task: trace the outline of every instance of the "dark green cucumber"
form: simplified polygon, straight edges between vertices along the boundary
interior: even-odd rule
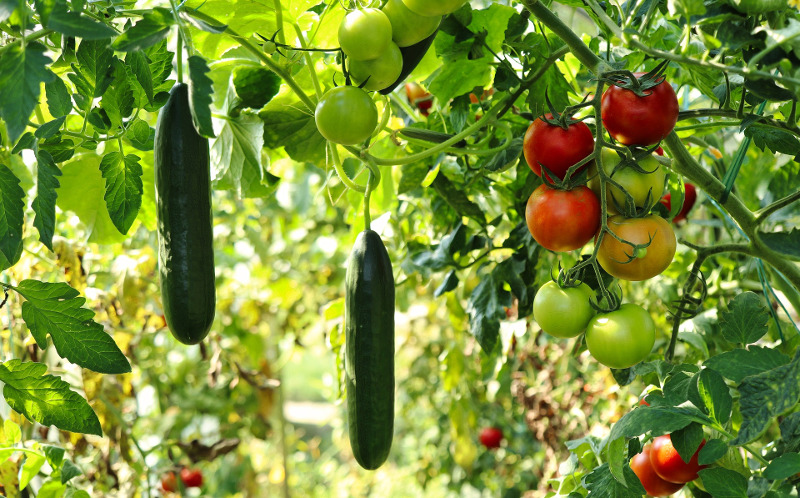
[[[188,96],[188,86],[179,82],[172,89],[167,103],[160,111],[155,129],[154,156],[158,236],[159,242],[159,268],[162,302],[167,325],[176,339],[186,344],[197,344],[207,336],[214,318],[216,301],[215,294],[209,147],[207,139],[198,134],[193,125]]]
[[[364,469],[373,470],[381,466],[388,457],[392,445],[394,414],[394,327],[395,293],[391,261],[379,235],[368,229],[358,235],[347,264],[345,307],[345,370],[349,435],[352,450],[357,461]]]
[[[403,64],[401,73],[397,80],[389,86],[379,91],[380,94],[387,95],[393,91],[397,86],[405,80],[408,76],[419,64],[432,44],[438,32],[438,28],[429,36],[416,44],[400,48],[403,59]]]

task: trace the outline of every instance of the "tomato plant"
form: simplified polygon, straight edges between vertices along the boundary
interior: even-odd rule
[[[592,239],[600,224],[600,205],[596,195],[588,187],[580,186],[570,190],[560,190],[551,188],[543,184],[535,189],[527,201],[525,214],[528,228],[534,239],[541,245],[547,249],[558,252],[569,251],[580,248]]]
[[[523,151],[525,159],[532,170],[536,175],[541,176],[543,166],[559,178],[563,179],[569,168],[591,154],[594,149],[594,140],[591,132],[587,125],[581,121],[573,122],[565,127],[547,122],[554,119],[552,114],[546,114],[544,119],[539,118],[532,122],[525,133],[523,141]],[[582,171],[588,164],[578,169]]]
[[[203,483],[203,475],[201,470],[197,469],[192,469],[185,467],[180,470],[180,478],[183,483],[187,488],[198,487],[202,487]]]
[[[575,337],[582,333],[595,313],[589,301],[594,297],[594,293],[588,285],[581,283],[577,286],[562,288],[554,281],[548,281],[537,291],[533,304],[533,317],[544,331],[551,335],[561,338],[568,338]]]
[[[339,26],[338,33],[338,40],[342,50],[350,58],[361,61],[377,58],[387,49],[392,40],[392,24],[384,12],[375,8],[366,8],[352,11],[346,15]]]
[[[655,83],[654,79],[642,79],[643,73],[633,73],[637,80],[627,78],[627,82],[631,84],[631,89],[611,84],[602,97],[601,115],[603,124],[610,135],[619,142],[625,145],[637,145],[646,146],[653,145],[664,139],[673,129],[677,121],[679,108],[676,94],[671,85],[665,80],[650,88],[638,86],[642,82]]]
[[[423,40],[435,32],[441,22],[441,18],[437,16],[427,16],[418,14],[408,8],[402,0],[388,0],[381,10],[385,13],[391,23],[392,29],[392,40],[400,47],[407,47],[415,44]]]
[[[630,467],[639,479],[648,495],[654,497],[661,497],[670,496],[684,487],[685,483],[675,483],[664,480],[656,473],[651,462],[652,454],[652,445],[648,444],[643,448],[641,453],[639,453],[632,458],[630,462]]]
[[[671,435],[667,434],[662,436],[657,437],[653,440],[652,447],[651,460],[654,471],[664,480],[675,483],[686,483],[694,480],[698,478],[698,472],[705,467],[698,464],[698,456],[700,451],[707,442],[703,440],[689,461],[685,462],[672,444]]]
[[[590,353],[597,361],[609,367],[619,369],[628,368],[646,359],[653,347],[655,340],[655,325],[649,313],[639,305],[631,303],[625,303],[617,310],[605,313],[599,313],[590,320],[586,328],[585,340]]]
[[[688,214],[695,204],[697,197],[696,187],[692,184],[688,182],[684,184],[685,189],[684,200],[680,210],[679,211],[672,220],[673,223],[679,223],[686,220]],[[671,209],[671,194],[667,193],[660,201],[666,208],[669,212]]]
[[[598,262],[609,274],[624,280],[639,281],[649,279],[663,272],[673,260],[677,243],[674,231],[668,222],[659,216],[652,215],[641,218],[627,218],[622,215],[615,215],[607,219],[608,228],[613,234],[627,242],[622,242],[610,234],[605,234],[601,242],[597,255]],[[637,248],[628,243],[637,244]]]
[[[660,200],[664,189],[666,178],[666,171],[651,154],[635,162],[626,162],[621,165],[622,159],[617,152],[611,149],[604,148],[601,153],[603,169],[612,180],[621,186],[622,190],[611,183],[606,183],[608,209],[613,212],[624,211],[628,201],[625,193],[629,194],[636,208],[648,210],[654,204]],[[599,179],[595,176],[589,183],[599,197]]]
[[[322,97],[316,107],[314,115],[317,128],[322,136],[334,143],[352,145],[363,142],[370,137],[375,130],[378,120],[377,108],[369,95],[362,89],[352,86],[342,86],[330,90]]]
[[[488,449],[494,449],[499,448],[503,439],[503,434],[502,430],[496,427],[486,427],[481,430],[479,435],[479,439],[482,445]]]
[[[409,9],[422,16],[442,16],[452,13],[464,4],[467,0],[440,0],[435,2],[428,0],[402,0]]]
[[[373,59],[369,60],[362,60],[348,59],[348,69],[353,82],[358,86],[363,86],[367,90],[381,90],[392,84],[400,75],[402,69],[403,57],[399,47],[394,42],[390,42],[387,48],[380,55]]]

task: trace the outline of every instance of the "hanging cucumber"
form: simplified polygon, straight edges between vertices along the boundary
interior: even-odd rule
[[[159,268],[162,302],[167,325],[176,339],[185,344],[197,344],[207,336],[213,321],[215,312],[215,294],[209,151],[208,140],[197,133],[194,127],[190,110],[187,85],[178,82],[172,89],[167,103],[160,111],[155,129],[154,156],[159,256]]]
[[[345,369],[349,436],[352,449],[357,462],[365,469],[374,470],[381,466],[387,458],[392,445],[394,412],[394,326],[395,294],[392,267],[387,251],[379,235],[368,229],[359,234],[348,261],[346,276],[345,319]]]

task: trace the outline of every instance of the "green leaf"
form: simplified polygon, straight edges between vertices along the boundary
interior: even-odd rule
[[[746,377],[768,371],[789,363],[791,359],[779,351],[774,349],[757,346],[751,346],[747,349],[738,349],[721,353],[710,358],[704,363],[705,367],[715,370],[725,377],[738,383]]]
[[[629,438],[636,437],[652,431],[656,435],[670,433],[683,428],[693,422],[697,422],[710,425],[710,420],[696,408],[690,407],[643,406],[635,409],[627,413],[615,423],[609,435],[609,441],[621,437]]]
[[[171,27],[174,23],[174,18],[170,10],[162,7],[156,7],[151,12],[144,14],[142,19],[137,22],[116,38],[112,45],[115,50],[125,52],[129,52],[137,50],[142,50],[152,46],[163,40],[167,35]]]
[[[141,205],[143,189],[142,178],[142,168],[139,163],[140,157],[130,154],[123,157],[120,152],[110,152],[104,156],[100,164],[102,175],[106,182],[105,194],[104,198],[107,205],[109,214],[114,224],[121,233],[126,234],[135,220]]]
[[[695,404],[721,425],[724,426],[730,418],[733,402],[729,389],[722,376],[714,370],[710,369],[704,369],[694,377],[695,383],[693,391],[697,393],[700,404]]]
[[[92,498],[88,491],[75,489],[74,487],[68,487],[62,498]]]
[[[153,81],[150,64],[146,56],[142,50],[135,50],[127,53],[125,59],[125,66],[130,73],[138,83],[145,95],[149,103],[152,103],[154,95]]]
[[[729,448],[725,441],[718,439],[711,439],[703,446],[698,455],[698,463],[701,465],[709,465],[715,462],[724,456],[725,456]]]
[[[51,12],[47,23],[47,27],[64,35],[79,38],[86,40],[95,40],[108,39],[116,36],[117,32],[107,25],[82,15],[77,12],[68,12],[64,4],[60,4]]]
[[[45,55],[46,48],[40,42],[30,42],[24,45],[24,51],[22,44],[17,44],[5,46],[0,61],[0,115],[6,123],[8,137],[12,143],[24,132],[31,114],[39,101],[41,83],[51,82],[55,76],[48,68],[53,61]]]
[[[627,486],[627,482],[625,476],[625,471],[627,459],[627,444],[625,438],[617,438],[609,442],[606,449],[609,470],[616,481]]]
[[[777,441],[776,448],[780,453],[791,452],[800,452],[800,412],[795,412],[780,420],[779,426],[781,434],[781,438]]]
[[[25,489],[35,476],[36,477],[46,461],[45,455],[39,454],[35,454],[27,453],[26,457],[21,470],[19,484],[20,489]]]
[[[48,109],[51,115],[55,117],[60,117],[68,115],[72,112],[72,102],[66,85],[60,77],[56,76],[49,82],[45,84],[45,90],[47,101]]]
[[[211,109],[213,90],[213,81],[206,75],[210,70],[205,60],[199,56],[194,55],[188,58],[189,74],[189,100],[194,126],[200,135],[211,139],[215,136],[212,124],[211,115]]]
[[[127,70],[124,64],[120,60],[115,58],[113,64],[113,77],[112,84],[104,93],[101,100],[101,108],[105,110],[113,128],[123,128],[123,120],[131,116],[134,110],[134,93],[130,83]]]
[[[48,283],[27,279],[12,288],[26,300],[22,305],[22,316],[38,345],[42,349],[47,346],[47,336],[50,335],[57,351],[60,356],[78,365],[96,372],[114,374],[131,372],[130,364],[111,337],[104,331],[103,326],[93,320],[94,312],[82,307],[86,300],[79,296],[79,292],[65,283]]]
[[[769,480],[776,480],[785,479],[794,475],[800,472],[800,454],[796,453],[787,453],[775,459],[764,469],[763,476]]]
[[[488,159],[479,165],[489,172],[495,173],[505,171],[515,165],[522,155],[523,147],[523,137],[516,137],[511,142],[510,146],[496,154],[491,155]]]
[[[464,59],[454,63],[445,64],[432,75],[427,89],[441,102],[447,102],[455,97],[470,93],[476,86],[485,87],[491,82],[491,67],[484,59],[474,60],[468,60]]]
[[[279,92],[282,80],[278,75],[266,67],[245,65],[237,67],[234,71],[232,77],[232,82],[236,94],[241,100],[243,106],[255,109],[260,109],[269,102]]]
[[[685,462],[689,462],[703,440],[703,433],[702,426],[697,423],[691,423],[685,427],[672,432],[670,435],[671,442],[681,458]]]
[[[44,364],[32,362],[23,363],[18,359],[0,364],[0,380],[4,383],[3,394],[10,407],[30,420],[46,426],[53,425],[62,430],[86,434],[103,435],[99,420],[86,400],[78,394],[70,390],[69,384],[55,376],[46,374],[47,368]]]
[[[723,337],[729,342],[737,344],[750,344],[757,341],[766,334],[768,330],[767,323],[769,319],[769,314],[760,297],[754,293],[749,291],[738,294],[729,304],[727,311],[721,311],[719,320]]]
[[[37,195],[32,204],[35,214],[34,225],[39,232],[39,239],[49,250],[53,251],[52,241],[55,228],[55,212],[57,196],[56,190],[60,185],[57,177],[62,175],[61,171],[56,165],[51,155],[46,150],[39,150],[36,155],[38,163],[37,172]]]
[[[640,498],[646,493],[640,481],[636,475],[627,464],[624,468],[624,477],[626,485],[616,480],[610,471],[608,463],[596,468],[589,474],[585,478],[585,483],[590,495],[597,498]]]
[[[753,441],[762,435],[773,422],[776,417],[783,414],[795,406],[800,398],[800,357],[796,357],[791,363],[744,379],[739,387],[742,422],[736,439],[730,442],[731,445],[742,445]]]
[[[12,150],[10,154],[19,154],[23,149],[29,149],[33,150],[37,142],[37,141],[33,133],[29,132],[25,132],[19,139],[17,143]]]
[[[794,228],[789,232],[779,232],[771,233],[759,232],[759,236],[764,243],[772,249],[791,259],[800,261],[800,229]]]
[[[421,186],[422,182],[428,174],[429,166],[423,161],[418,161],[401,166],[401,177],[398,186],[398,195],[406,194]]]
[[[6,21],[12,14],[18,6],[19,6],[20,2],[16,0],[0,0],[0,22]]]
[[[88,101],[101,96],[111,84],[112,79],[114,56],[112,52],[104,41],[82,40],[76,54],[78,64],[71,64],[73,71],[67,75],[75,85],[79,95]],[[85,111],[86,104],[80,105]]]
[[[768,149],[775,153],[782,153],[794,156],[800,154],[800,140],[789,132],[782,130],[757,126],[749,126],[744,131],[745,136],[751,138],[756,146],[763,151]]]
[[[268,172],[262,162],[262,154],[264,126],[261,120],[257,116],[243,112],[238,117],[226,119],[217,137],[211,144],[212,178],[217,184],[218,188],[231,189],[240,197],[264,197],[271,193],[277,182],[276,178]]]
[[[73,478],[83,474],[83,471],[70,460],[66,460],[61,470],[61,483],[65,483],[69,482]]]
[[[482,225],[486,225],[486,219],[485,215],[479,206],[467,197],[463,190],[450,181],[441,171],[436,177],[431,185],[442,198],[461,216],[467,216],[477,221]]]
[[[459,279],[455,271],[456,270],[450,270],[445,277],[442,283],[434,292],[434,297],[438,297],[457,288],[459,281]]]
[[[23,230],[25,202],[24,201],[25,193],[19,185],[20,181],[6,165],[0,163],[0,254],[0,270],[5,270],[17,262],[22,253],[22,234]]]
[[[61,116],[42,125],[35,131],[34,136],[37,138],[41,138],[45,139],[50,138],[56,135],[59,131],[65,120],[65,116]]]
[[[504,306],[510,303],[510,299],[500,300],[501,282],[496,281],[493,273],[487,277],[482,279],[472,292],[469,299],[467,310],[469,315],[470,331],[476,338],[481,347],[487,354],[493,351],[497,344],[500,328],[500,320],[505,317]]]
[[[302,103],[292,101],[288,102],[282,99],[275,99],[263,108],[258,114],[264,124],[264,146],[271,149],[277,149],[284,147],[287,154],[297,162],[311,162],[324,165],[326,158],[326,141],[318,131],[315,123],[313,111],[307,111]]]
[[[43,449],[45,455],[48,463],[54,469],[60,468],[63,462],[64,457],[65,453],[65,449],[61,447],[49,445],[45,445]]]
[[[705,488],[714,498],[747,498],[747,478],[735,471],[720,467],[700,470],[699,473]]]

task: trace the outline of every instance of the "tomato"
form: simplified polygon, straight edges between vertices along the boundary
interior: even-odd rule
[[[190,469],[185,467],[180,470],[180,477],[184,484],[187,488],[196,487],[201,487],[203,483],[203,477],[202,472],[198,469]]]
[[[547,123],[538,117],[527,129],[523,142],[523,150],[524,156],[529,166],[536,175],[541,176],[541,169],[542,165],[562,180],[569,168],[592,153],[594,149],[594,141],[591,131],[585,123],[579,122],[569,125],[566,129]],[[552,115],[547,113],[546,118],[551,119]]]
[[[449,14],[461,7],[467,0],[402,0],[406,7],[418,14],[424,16],[441,16]]]
[[[664,480],[656,474],[651,463],[652,453],[652,449],[651,445],[646,445],[641,452],[633,457],[630,462],[630,466],[639,479],[648,495],[655,497],[662,497],[669,496],[683,488],[684,484],[678,484],[669,482]]]
[[[415,44],[423,40],[435,32],[441,21],[440,16],[423,16],[409,9],[403,2],[403,0],[388,0],[386,4],[382,7],[382,10],[390,20],[392,28],[392,40],[400,47],[407,47]]]
[[[651,460],[654,471],[664,480],[675,483],[686,483],[698,478],[698,471],[706,467],[698,464],[698,456],[700,451],[707,441],[703,440],[693,455],[688,463],[683,460],[672,444],[670,435],[665,435],[655,438],[652,445]]]
[[[324,138],[332,142],[347,145],[353,145],[363,142],[373,134],[378,122],[378,115],[377,108],[367,92],[357,87],[351,86],[340,86],[332,89],[325,93],[317,105],[315,111],[315,121],[318,129]]]
[[[494,87],[490,87],[490,88],[483,90],[480,98],[475,95],[474,93],[470,93],[469,96],[470,101],[472,104],[476,104],[487,99],[495,93]]]
[[[673,223],[678,223],[686,220],[687,215],[695,203],[697,198],[697,194],[695,186],[690,183],[684,183],[685,190],[684,201],[680,210],[672,220]],[[660,201],[666,208],[669,212],[671,209],[671,194],[667,193]]]
[[[482,445],[488,449],[492,449],[499,448],[503,439],[503,434],[502,430],[496,427],[487,427],[482,429],[479,435],[479,439]]]
[[[526,208],[526,219],[528,227],[534,239],[541,245],[547,249],[558,252],[569,251],[580,248],[593,238],[600,225],[600,204],[595,193],[585,186],[579,186],[567,191],[553,189],[544,184],[536,188],[528,200]]]
[[[348,61],[348,69],[353,82],[360,87],[365,80],[366,82],[362,87],[367,90],[381,90],[389,86],[397,80],[402,70],[403,57],[399,47],[394,42],[390,42],[388,48],[380,55],[377,58],[365,61],[350,59]]]
[[[339,25],[338,40],[341,47],[347,57],[357,60],[367,60],[376,58],[387,49],[392,39],[392,25],[385,13],[375,7],[359,10],[354,10],[347,14]]]
[[[427,116],[432,105],[432,98],[431,94],[418,84],[413,82],[410,82],[405,84],[405,90],[407,98],[410,104],[415,105],[424,116]]]
[[[651,93],[643,97],[637,96],[633,91],[612,85],[603,94],[601,101],[601,118],[606,129],[613,138],[624,145],[634,145],[649,146],[657,143],[668,135],[673,129],[676,124],[679,110],[677,97],[671,85],[665,80],[656,86],[646,91]],[[638,77],[645,73],[634,73]]]
[[[161,479],[161,487],[163,491],[168,492],[174,492],[178,490],[177,478],[175,473],[170,471],[164,474]]]
[[[603,148],[601,154],[604,172],[620,185],[631,196],[636,207],[648,210],[660,199],[664,189],[666,178],[666,171],[658,161],[651,155],[637,161],[638,166],[643,170],[650,173],[641,173],[632,167],[625,165],[621,166],[615,171],[622,159],[613,149]],[[617,187],[608,182],[606,186],[607,198],[607,206],[610,212],[620,212],[626,207],[626,195]],[[599,197],[600,183],[599,177],[595,176],[590,181],[590,186]]]
[[[645,244],[651,241],[648,247],[635,250],[629,244],[618,241],[610,234],[605,234],[598,250],[597,260],[606,271],[613,276],[624,280],[637,281],[649,279],[663,272],[671,263],[676,250],[676,239],[674,231],[668,222],[659,216],[653,215],[642,218],[627,218],[621,215],[615,215],[606,220],[609,230],[624,240],[637,244]]]
[[[585,333],[585,339],[588,350],[597,361],[611,368],[620,369],[628,368],[646,359],[650,353],[655,342],[655,324],[649,313],[640,306],[632,303],[624,303],[618,310],[605,313],[598,314],[590,320]]]
[[[561,288],[555,281],[548,281],[538,290],[533,303],[533,314],[534,318],[542,329],[549,334],[561,338],[569,338],[576,337],[584,331],[589,321],[596,314],[590,304],[590,299],[594,297],[594,293],[589,286],[583,283],[576,287]]]

